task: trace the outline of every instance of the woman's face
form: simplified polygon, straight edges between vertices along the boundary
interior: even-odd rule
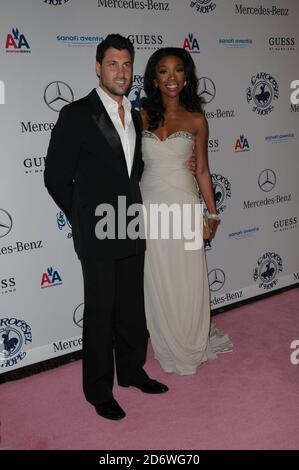
[[[179,57],[175,56],[166,56],[159,61],[156,67],[156,77],[153,83],[160,88],[161,93],[167,96],[171,97],[175,97],[179,95],[183,88],[186,77],[184,67],[184,62]]]

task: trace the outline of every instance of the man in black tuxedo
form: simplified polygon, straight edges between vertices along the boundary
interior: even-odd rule
[[[116,227],[116,238],[98,239],[95,229],[100,217],[95,215],[97,205],[105,203],[113,207],[117,223],[118,217],[118,196],[124,197],[127,205],[142,203],[139,182],[143,168],[141,149],[141,138],[142,126],[139,113],[131,108],[131,104],[125,95],[131,85],[134,55],[133,45],[128,39],[117,34],[111,34],[97,47],[96,70],[101,84],[87,96],[64,107],[52,132],[45,167],[45,184],[50,194],[72,224],[74,246],[82,265],[84,284],[83,366],[83,387],[86,399],[94,405],[98,414],[109,419],[122,419],[126,414],[113,397],[114,355],[118,384],[125,387],[134,386],[146,393],[162,393],[168,390],[167,386],[149,378],[143,368],[146,356],[147,332],[144,309],[143,277],[145,242],[143,238],[131,239],[127,234],[122,238],[118,237],[118,227]],[[127,217],[125,225],[131,220]]]

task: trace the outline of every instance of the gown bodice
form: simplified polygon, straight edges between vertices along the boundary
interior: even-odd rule
[[[178,131],[172,134],[162,141],[152,132],[145,130],[143,131],[142,146],[142,151],[144,163],[144,171],[142,176],[141,187],[144,192],[151,191],[155,188],[158,189],[164,187],[164,184],[183,190],[198,196],[198,188],[197,183],[191,172],[187,168],[187,162],[193,152],[195,141],[194,135],[186,131]]]

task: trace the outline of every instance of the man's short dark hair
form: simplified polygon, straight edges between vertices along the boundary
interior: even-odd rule
[[[110,34],[97,46],[96,57],[96,61],[101,64],[103,59],[105,55],[106,50],[112,47],[118,50],[128,50],[130,54],[132,62],[134,61],[134,47],[131,41],[127,38],[118,34]]]

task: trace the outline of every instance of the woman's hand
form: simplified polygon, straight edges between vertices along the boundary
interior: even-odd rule
[[[207,239],[210,241],[215,237],[216,231],[219,224],[219,221],[214,219],[210,219],[209,218],[208,223],[210,230],[210,237]]]
[[[196,169],[197,165],[196,160],[194,152],[190,157],[186,164],[187,168],[192,174],[195,178],[196,174]]]

